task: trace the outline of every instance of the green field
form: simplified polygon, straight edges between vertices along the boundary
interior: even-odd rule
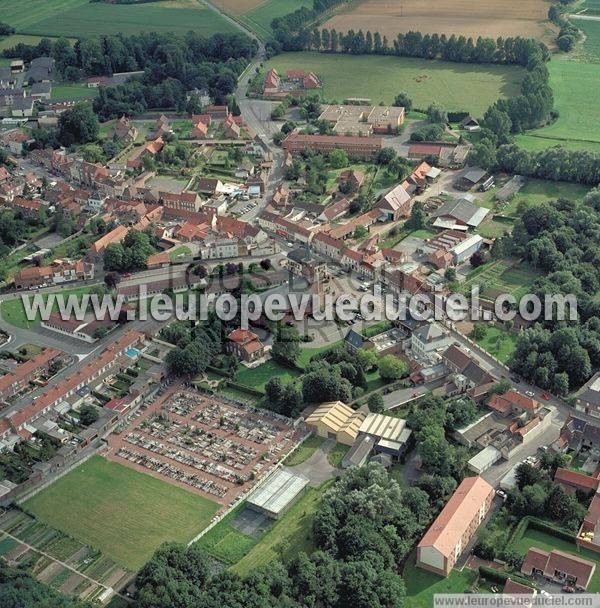
[[[341,341],[336,342],[319,347],[305,347],[301,346],[300,354],[297,361],[297,365],[303,369],[309,362],[312,357],[316,355],[335,348],[341,344]]]
[[[461,571],[453,570],[448,577],[444,578],[417,567],[415,563],[415,554],[411,554],[403,572],[403,576],[406,586],[406,594],[405,607],[410,608],[431,608],[433,604],[433,595],[441,593],[464,593],[475,581],[478,575],[475,571],[465,568]]]
[[[524,71],[519,67],[494,65],[482,66],[391,56],[356,56],[307,52],[295,53],[287,53],[274,57],[266,63],[266,69],[273,67],[282,72],[288,69],[302,69],[315,72],[323,81],[322,98],[340,102],[349,97],[368,97],[375,103],[392,103],[399,90],[407,91],[417,108],[425,108],[434,101],[441,102],[448,110],[469,112],[480,117],[491,103],[501,97],[517,96]]]
[[[572,23],[584,32],[585,38],[583,42],[576,52],[576,56],[582,61],[590,63],[600,63],[600,21],[594,21],[574,18]]]
[[[218,505],[197,495],[98,456],[95,456],[26,502],[23,506],[40,520],[101,551],[127,568],[137,570],[148,561],[157,547],[167,541],[188,542],[207,525],[218,509]]]
[[[241,366],[235,377],[236,382],[261,390],[264,390],[266,384],[271,377],[279,377],[284,384],[297,377],[299,373],[292,369],[281,365],[272,359],[255,368],[251,369]]]
[[[542,149],[558,145],[562,145],[571,149],[578,149],[600,151],[600,89],[598,85],[599,69],[598,65],[553,58],[548,65],[550,73],[550,83],[554,92],[555,106],[560,113],[558,120],[547,127],[531,131],[526,134],[517,137],[517,143],[528,149]]]
[[[193,0],[166,0],[162,2],[144,3],[133,5],[126,5],[103,3],[91,3],[86,0],[34,0],[30,2],[18,2],[14,0],[0,0],[0,14],[21,33],[48,36],[72,36],[85,37],[117,33],[134,34],[142,32],[172,32],[183,34],[191,30],[202,35],[209,35],[219,32],[232,32],[237,31],[234,25],[214,11]]]
[[[308,8],[312,8],[313,4],[312,0],[269,0],[250,11],[242,15],[239,20],[250,28],[260,37],[264,39],[269,38],[272,34],[271,23],[274,18],[281,17],[290,13],[304,6]]]
[[[249,552],[231,570],[242,576],[247,576],[254,570],[265,565],[279,557],[285,560],[302,551],[308,554],[315,550],[312,531],[312,525],[315,513],[324,493],[331,482],[328,482],[318,488],[309,488],[303,496],[266,532]]]
[[[580,184],[565,182],[554,182],[532,178],[528,178],[526,183],[523,187],[501,210],[502,215],[514,216],[518,215],[517,211],[520,203],[536,204],[545,203],[562,198],[574,201],[580,200],[589,192],[589,187]],[[494,203],[494,197],[497,190],[488,192],[485,200],[489,201],[491,207]]]
[[[516,349],[516,336],[503,329],[484,322],[482,323],[486,330],[484,337],[476,341],[482,348],[505,364],[511,357]]]
[[[92,99],[98,95],[98,89],[94,88],[90,88],[84,85],[59,85],[52,87],[51,99],[54,101],[77,100]]]
[[[17,327],[28,329],[38,326],[41,319],[39,311],[34,321],[28,321],[21,297],[11,299],[2,301],[0,305],[0,315],[3,320]],[[92,286],[88,286],[64,290],[59,292],[52,293],[59,293],[64,296],[75,295],[82,295],[89,292]],[[49,294],[43,294],[45,302]],[[53,311],[59,310],[55,304]],[[30,297],[33,297],[33,292]]]

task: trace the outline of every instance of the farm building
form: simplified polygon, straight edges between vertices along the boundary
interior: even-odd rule
[[[450,201],[441,206],[434,214],[435,219],[433,226],[437,228],[441,228],[453,230],[468,230],[468,228],[476,228],[485,218],[489,214],[489,209],[477,206],[466,196],[461,199]]]
[[[472,236],[454,246],[450,251],[453,257],[453,264],[460,264],[480,249],[483,245],[483,238],[479,235],[472,235]]]
[[[475,167],[473,167],[466,172],[462,177],[458,179],[456,183],[456,187],[462,190],[469,190],[478,184],[482,183],[487,174],[485,170]]]
[[[448,576],[465,548],[477,531],[490,509],[494,495],[494,489],[490,484],[480,477],[468,477],[463,480],[422,539],[417,547],[417,557],[416,566],[443,576]]]
[[[359,430],[365,418],[365,414],[354,410],[340,401],[321,404],[311,415],[307,416],[306,423],[307,427],[321,437],[334,439],[340,443],[347,445],[352,445],[358,436]]]
[[[294,474],[286,470],[279,469],[269,477],[256,489],[252,492],[247,501],[249,507],[264,514],[273,519],[278,519],[281,515],[287,511],[303,492],[308,484],[308,480],[304,477]]]

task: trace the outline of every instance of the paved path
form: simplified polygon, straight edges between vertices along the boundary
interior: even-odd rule
[[[291,467],[283,467],[292,472],[309,478],[309,485],[313,487],[319,487],[325,482],[339,474],[340,470],[330,464],[328,460],[328,454],[335,445],[335,440],[331,439],[326,439],[310,458],[298,465]]]

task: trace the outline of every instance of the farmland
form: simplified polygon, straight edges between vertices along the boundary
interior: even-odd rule
[[[530,143],[535,149],[550,147],[557,145],[588,150],[600,150],[600,94],[597,84],[598,65],[558,59],[553,59],[548,65],[550,73],[550,83],[554,92],[555,106],[560,113],[558,120],[553,124],[517,137],[517,142],[527,149]]]
[[[600,20],[591,20],[574,18],[573,23],[585,33],[585,40],[577,52],[577,56],[582,60],[591,63],[600,63]]]
[[[241,2],[237,0],[222,0],[226,8],[228,4],[233,4],[237,7],[253,4],[257,7],[242,14],[234,10],[228,11],[240,16],[241,21],[263,39],[267,38],[272,34],[271,23],[274,18],[281,17],[294,11],[304,6],[312,9],[312,0],[268,0],[262,3],[258,3],[254,0],[245,0]]]
[[[206,526],[218,508],[217,504],[191,493],[131,469],[95,456],[25,503],[25,508],[42,521],[99,550],[128,568],[137,570],[145,563],[160,544],[167,541],[187,542]]]
[[[341,101],[348,97],[368,97],[375,103],[392,103],[399,90],[407,90],[417,108],[425,108],[434,101],[444,100],[445,107],[450,110],[463,110],[480,116],[492,102],[501,97],[509,97],[517,94],[524,71],[519,67],[494,65],[482,66],[390,56],[361,56],[331,55],[307,52],[281,54],[268,61],[267,69],[273,67],[282,73],[289,69],[302,69],[315,72],[324,83],[321,93],[325,99]],[[348,74],[352,74],[354,78],[348,78]]]
[[[400,3],[394,0],[365,0],[352,2],[325,23],[324,27],[344,32],[350,29],[374,32],[378,31],[392,40],[401,32],[418,31],[424,33],[457,34],[475,38],[482,36],[494,38],[501,36],[513,36],[536,37],[552,44],[554,34],[547,20],[548,4],[542,0],[510,0],[500,3],[489,0],[440,0],[434,3],[424,3],[419,0],[404,0]]]
[[[80,37],[119,33],[132,34],[143,32],[172,32],[183,34],[191,30],[202,35],[210,35],[217,32],[230,32],[237,31],[234,26],[214,11],[193,0],[166,0],[161,2],[127,5],[100,3],[89,3],[84,0],[53,0],[18,3],[13,0],[0,0],[0,13],[5,14],[7,21],[21,33],[42,36],[72,36],[74,32]],[[12,7],[23,6],[23,10]]]

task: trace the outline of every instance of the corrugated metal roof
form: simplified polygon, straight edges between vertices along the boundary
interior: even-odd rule
[[[371,413],[367,415],[360,428],[360,432],[380,438],[394,441],[398,441],[406,425],[406,420],[382,414]]]

